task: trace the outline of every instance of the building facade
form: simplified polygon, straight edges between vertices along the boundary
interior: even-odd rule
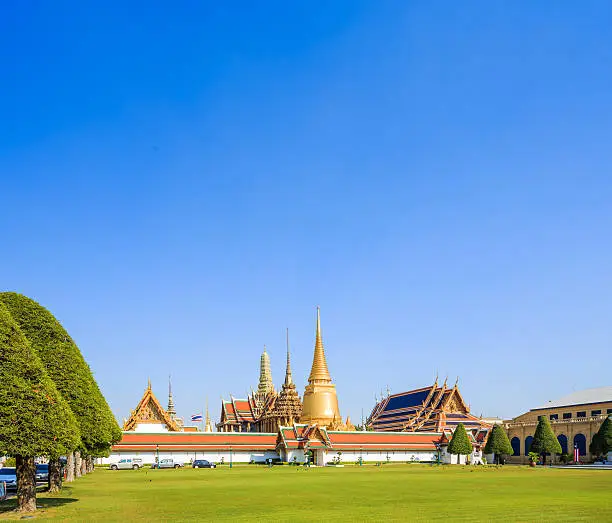
[[[504,424],[514,452],[508,461],[516,463],[526,463],[537,424],[539,416],[547,416],[564,453],[573,456],[574,448],[578,449],[581,461],[591,461],[593,457],[588,450],[593,436],[599,429],[606,417],[612,414],[612,387],[601,387],[577,392],[535,408],[511,420],[505,421]]]

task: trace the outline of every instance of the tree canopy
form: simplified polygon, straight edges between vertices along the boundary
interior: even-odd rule
[[[451,454],[464,455],[471,454],[473,448],[465,428],[463,424],[459,423],[456,428],[454,432],[448,447],[448,452]]]
[[[121,432],[113,415],[93,376],[89,367],[75,343],[57,320],[47,309],[28,297],[12,292],[0,293],[0,300],[6,307],[40,358],[48,374],[74,414],[79,425],[81,441],[72,450],[78,447],[90,455],[94,456],[107,454],[112,444],[120,440]]]
[[[539,416],[539,420],[531,445],[530,450],[541,455],[548,454],[561,454],[562,450],[561,446],[554,433],[547,417],[545,416]]]
[[[510,455],[514,452],[505,430],[502,425],[496,424],[493,427],[484,449],[485,454],[506,455]]]
[[[48,375],[40,359],[5,306],[0,302],[0,384],[0,454],[33,457],[43,455],[58,455],[71,451],[79,444],[79,430],[74,414]]]
[[[590,445],[590,453],[597,455],[602,455],[612,451],[612,421],[609,415],[603,422],[597,433],[593,435],[592,441]]]

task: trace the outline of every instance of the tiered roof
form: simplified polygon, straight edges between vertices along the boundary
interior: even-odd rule
[[[457,383],[452,387],[447,387],[446,381],[439,387],[437,379],[433,385],[410,391],[388,396],[377,403],[367,421],[367,425],[376,431],[407,431],[411,432],[424,431],[443,432],[446,428],[453,430],[459,423],[463,423],[467,430],[479,430],[482,426],[491,427],[479,418],[470,414],[469,409],[459,391]]]

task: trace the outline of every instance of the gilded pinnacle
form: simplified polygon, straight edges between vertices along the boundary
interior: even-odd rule
[[[329,373],[325,357],[321,333],[320,320],[320,308],[317,306],[316,340],[315,343],[315,348],[312,367],[308,382],[311,383],[331,383],[331,377]]]
[[[290,363],[289,337],[288,328],[287,329],[287,355],[286,368],[285,385],[288,386],[292,384],[292,375]]]

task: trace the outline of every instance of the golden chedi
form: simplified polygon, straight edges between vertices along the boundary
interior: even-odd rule
[[[320,321],[320,311],[317,306],[316,340],[312,367],[304,394],[303,403],[302,415],[300,419],[300,423],[317,424],[320,426],[327,426],[332,424],[336,420],[341,420],[335,386],[332,382],[326,362],[321,334]]]

